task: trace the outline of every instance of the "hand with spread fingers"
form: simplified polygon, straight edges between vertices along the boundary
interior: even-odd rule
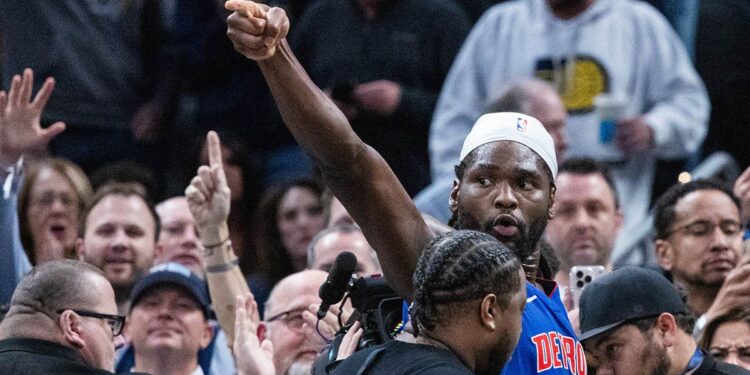
[[[233,346],[233,352],[238,372],[241,375],[275,375],[275,368],[273,360],[274,353],[273,344],[267,339],[260,341],[257,335],[259,320],[257,305],[252,294],[248,293],[245,297],[236,296],[236,305],[235,338]]]
[[[320,304],[311,304],[308,308],[308,310],[303,312],[303,318],[308,325],[314,328],[316,327],[326,340],[331,340],[341,328],[338,317],[340,310],[339,305],[334,305],[330,306],[324,317],[318,323],[317,312],[320,308]],[[341,316],[341,322],[347,322],[352,313],[351,307],[348,304],[344,306]]]
[[[284,10],[277,7],[272,7],[245,0],[230,0],[225,3],[225,8],[233,12],[227,19],[228,29],[227,33],[236,50],[246,57],[255,61],[266,60],[275,54],[276,48],[286,36],[289,30],[289,20]]]
[[[220,140],[217,134],[212,131],[208,133],[207,140],[209,160],[209,166],[200,166],[196,175],[186,189],[185,194],[188,201],[190,210],[195,219],[201,239],[204,243],[216,243],[226,239],[226,234],[221,238],[213,238],[218,237],[217,228],[225,225],[230,211],[231,193],[226,181],[223,165]]]
[[[50,140],[62,132],[65,128],[65,124],[59,121],[47,128],[42,128],[40,122],[42,112],[54,88],[55,80],[48,77],[32,101],[31,97],[33,89],[33,73],[31,69],[25,69],[22,76],[15,75],[11,81],[11,86],[7,95],[4,91],[0,91],[0,166],[8,166],[14,163],[25,153],[31,150],[44,148]]]

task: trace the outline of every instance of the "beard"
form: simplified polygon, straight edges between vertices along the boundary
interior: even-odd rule
[[[654,366],[649,370],[647,366],[643,374],[656,375],[667,375],[671,364],[671,362],[667,356],[664,348],[656,343],[653,337],[653,331],[649,338],[647,347],[645,346],[640,356],[641,358],[641,363],[646,364],[650,362]]]
[[[548,220],[547,215],[532,221],[529,226],[524,222],[518,221],[518,234],[516,238],[508,243],[503,242],[518,258],[519,260],[524,261],[534,255],[536,251],[537,245],[545,230]],[[454,216],[451,221],[455,229],[460,229],[477,230],[492,235],[493,231],[493,225],[492,221],[482,224],[467,212],[459,205]]]

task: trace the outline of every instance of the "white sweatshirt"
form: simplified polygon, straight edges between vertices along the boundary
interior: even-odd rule
[[[598,0],[584,12],[569,21],[554,17],[545,0],[517,0],[497,5],[488,10],[472,30],[455,61],[443,87],[431,125],[429,144],[434,191],[445,191],[436,187],[451,184],[463,140],[475,121],[504,88],[517,81],[536,76],[550,81],[558,87],[569,113],[568,124],[569,156],[589,156],[602,161],[611,162],[620,198],[624,204],[626,224],[623,232],[627,232],[628,223],[636,223],[646,214],[650,198],[656,157],[669,158],[683,157],[698,149],[706,135],[709,112],[709,103],[706,91],[677,35],[659,12],[644,2],[624,0]],[[599,138],[600,117],[593,111],[593,97],[604,92],[625,94],[627,102],[623,117],[635,117],[645,113],[645,121],[652,127],[656,146],[654,150],[626,159],[613,143],[600,143]],[[432,197],[432,204],[447,205],[448,197]],[[428,206],[425,197],[417,197],[418,206]]]

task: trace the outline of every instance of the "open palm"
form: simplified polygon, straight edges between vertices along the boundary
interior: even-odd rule
[[[23,73],[22,77],[17,75],[13,77],[9,93],[0,92],[0,157],[4,163],[13,163],[27,151],[44,147],[54,137],[64,130],[65,126],[61,121],[43,130],[40,123],[41,114],[54,88],[54,79],[48,78],[32,101],[31,98],[33,82],[33,72],[27,68]]]

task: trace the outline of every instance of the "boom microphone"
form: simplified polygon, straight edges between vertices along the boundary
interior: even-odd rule
[[[341,253],[336,257],[335,261],[330,270],[326,282],[321,285],[319,291],[319,296],[322,300],[317,315],[318,319],[325,317],[326,313],[331,305],[336,303],[342,299],[347,290],[357,264],[357,259],[355,255],[346,251]]]

